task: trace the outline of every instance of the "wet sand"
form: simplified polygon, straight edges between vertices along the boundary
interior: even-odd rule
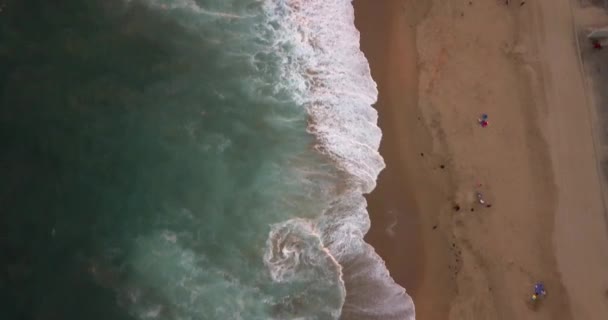
[[[380,152],[388,165],[378,180],[378,187],[368,198],[372,224],[368,239],[386,261],[393,276],[415,299],[417,319],[524,319],[533,315],[537,319],[604,319],[608,311],[608,300],[602,288],[608,289],[608,243],[600,177],[595,154],[592,113],[585,105],[586,95],[574,44],[573,23],[568,0],[541,0],[507,5],[502,1],[355,0],[356,24],[361,33],[361,46],[369,61],[379,89],[379,124],[384,134]],[[533,307],[528,302],[532,284],[540,279],[545,282],[551,295],[539,306]],[[475,191],[480,191],[492,206],[488,209],[475,202]],[[489,114],[490,126],[481,128],[476,121],[481,113]]]
[[[380,2],[365,0],[355,2],[356,24],[361,33],[361,47],[370,62],[373,77],[379,88],[379,98],[375,106],[379,111],[379,126],[384,130],[380,151],[387,165],[386,169],[380,174],[376,190],[368,196],[369,208],[372,219],[372,227],[366,238],[385,260],[394,279],[408,290],[409,294],[414,297],[418,315],[426,303],[419,296],[437,296],[429,305],[428,312],[438,318],[447,313],[450,301],[456,290],[452,274],[443,267],[454,262],[447,233],[440,231],[447,227],[447,222],[441,223],[438,215],[450,196],[449,178],[443,159],[436,153],[432,135],[422,118],[418,103],[418,71],[414,24],[428,9],[426,5],[416,6],[415,10],[405,10],[402,1],[386,1]],[[424,273],[432,274],[438,282],[443,284],[441,288],[422,287]],[[386,229],[395,223],[393,230]]]

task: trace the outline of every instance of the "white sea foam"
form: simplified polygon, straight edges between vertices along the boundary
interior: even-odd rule
[[[377,94],[376,86],[371,77],[368,63],[363,54],[359,49],[359,34],[354,25],[354,15],[352,6],[349,0],[311,1],[288,0],[290,1],[267,0],[265,4],[270,20],[274,20],[282,29],[282,33],[275,45],[276,52],[284,51],[284,60],[283,77],[289,90],[296,89],[298,101],[308,109],[311,117],[310,131],[316,135],[319,140],[319,147],[337,161],[342,168],[353,178],[362,192],[369,192],[375,187],[377,174],[385,167],[378,150],[382,132],[376,125],[377,117],[376,111],[370,106],[376,101]]]
[[[164,10],[173,10],[178,9],[187,10],[194,13],[206,15],[220,18],[231,19],[241,19],[251,17],[229,12],[210,10],[206,9],[202,7],[193,0],[146,0],[147,5],[148,4]],[[127,0],[124,2],[129,3],[134,0]]]
[[[354,11],[350,0],[265,0],[264,5],[270,25],[278,26],[274,51],[282,57],[282,84],[287,91],[295,91],[296,100],[307,109],[310,117],[309,130],[317,139],[316,148],[334,161],[346,180],[335,199],[320,217],[307,223],[313,226],[308,230],[317,232],[329,254],[341,265],[346,293],[346,300],[342,310],[342,319],[414,319],[414,306],[410,297],[391,278],[383,262],[371,247],[362,240],[369,227],[369,219],[363,194],[371,191],[375,187],[378,174],[384,167],[384,163],[378,151],[382,131],[377,127],[377,112],[371,107],[377,98],[376,85],[371,77],[368,63],[359,47],[359,34],[354,25]],[[290,243],[289,250],[277,255],[277,247],[285,248],[286,233],[277,238],[278,231],[284,233],[303,224],[302,219],[294,219],[272,227],[265,260],[275,280],[279,281],[295,277],[296,269],[302,265],[298,259],[303,249]],[[306,230],[299,227],[297,234]]]
[[[280,283],[306,283],[306,289],[296,293],[301,297],[286,297],[286,299],[298,301],[298,313],[303,314],[316,315],[317,318],[336,318],[340,315],[346,294],[343,283],[341,266],[324,245],[314,225],[305,219],[294,219],[274,225],[269,236],[264,261],[270,271],[273,280]],[[276,319],[285,319],[279,313]],[[292,303],[283,303],[284,306]],[[293,313],[288,316],[293,318]]]

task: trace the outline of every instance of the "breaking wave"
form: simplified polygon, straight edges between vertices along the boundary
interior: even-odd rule
[[[370,227],[370,223],[363,194],[373,190],[379,173],[385,165],[378,151],[382,131],[377,127],[377,114],[372,105],[377,100],[377,90],[366,59],[359,48],[359,34],[354,25],[354,11],[350,0],[287,0],[283,1],[267,0],[264,4],[271,25],[276,26],[278,36],[273,48],[283,57],[282,82],[288,90],[294,91],[298,102],[306,108],[310,117],[308,130],[316,137],[316,149],[332,160],[339,170],[342,181],[336,188],[333,201],[319,217],[310,221],[294,219],[274,226],[269,238],[265,262],[276,281],[283,281],[297,274],[302,276],[312,269],[305,266],[315,260],[323,261],[328,269],[334,269],[334,262],[339,265],[340,284],[344,285],[345,300],[341,310],[342,319],[414,319],[414,304],[404,289],[394,282],[381,259],[363,239]],[[315,250],[304,244],[309,241],[316,243]]]
[[[305,109],[308,116],[308,132],[315,137],[314,150],[316,155],[328,160],[333,167],[324,171],[298,162],[307,162],[294,156],[292,169],[301,184],[319,185],[323,192],[310,192],[302,202],[320,202],[323,208],[311,213],[293,212],[274,214],[263,255],[264,275],[259,275],[255,267],[236,270],[258,253],[255,249],[243,249],[243,244],[258,239],[253,236],[214,242],[222,236],[212,224],[231,226],[221,207],[205,206],[200,211],[214,212],[204,219],[184,208],[178,227],[138,236],[131,249],[128,271],[104,269],[95,276],[98,282],[117,291],[119,303],[140,319],[228,319],[347,319],[414,320],[414,306],[411,298],[391,277],[382,260],[363,238],[371,226],[363,194],[372,192],[384,163],[378,151],[382,134],[377,125],[377,113],[373,107],[378,93],[367,62],[359,47],[359,34],[354,25],[354,10],[350,0],[277,0],[243,1],[238,10],[229,10],[237,1],[218,2],[205,8],[195,0],[146,0],[147,5],[159,10],[175,11],[181,24],[196,31],[205,23],[223,31],[219,35],[207,33],[198,36],[210,46],[222,46],[222,55],[236,58],[216,63],[243,63],[244,68],[252,68],[280,79],[247,77],[246,94],[257,93],[272,102],[292,100]],[[208,134],[206,140],[214,139],[215,150],[205,145],[204,152],[212,151],[221,154],[237,149],[231,139],[219,134]],[[218,104],[225,100],[240,102],[242,98],[230,91],[241,84],[228,83],[224,91],[216,92]],[[294,118],[268,117],[274,127],[290,126]],[[279,165],[265,164],[258,167],[278,176],[284,173]],[[210,310],[201,309],[212,295],[224,298]],[[257,34],[253,41],[245,31],[224,29],[230,22]],[[246,227],[245,219],[239,211],[233,218]],[[133,275],[120,281],[107,280],[126,273]],[[250,12],[260,6],[263,17]],[[250,129],[243,124],[235,129],[245,132]],[[227,256],[216,257],[216,253],[222,249]],[[260,188],[268,187],[263,182],[254,181]],[[245,40],[255,44],[245,49]],[[226,186],[226,194],[235,191]],[[175,227],[178,222],[164,223]],[[201,237],[201,229],[209,232]]]

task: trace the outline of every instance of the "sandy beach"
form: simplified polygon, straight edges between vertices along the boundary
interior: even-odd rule
[[[576,0],[529,0],[524,3],[488,0],[466,1],[430,0],[355,0],[356,24],[361,33],[361,47],[368,59],[379,88],[379,124],[384,134],[380,152],[388,165],[380,176],[377,189],[368,197],[372,226],[368,239],[384,259],[394,278],[407,289],[414,299],[418,319],[606,319],[608,312],[608,243],[605,199],[603,122],[597,111],[605,100],[598,96],[597,83],[600,76],[589,77],[584,52],[581,66],[576,36],[589,13]],[[548,292],[547,298],[533,308],[528,301],[535,281],[544,281]],[[484,128],[477,121],[482,114],[487,114],[489,125]],[[481,193],[488,207],[477,203],[476,191]],[[596,8],[592,15],[597,23],[603,13]]]

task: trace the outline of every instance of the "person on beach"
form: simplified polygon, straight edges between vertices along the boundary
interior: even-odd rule
[[[539,282],[535,284],[534,289],[534,293],[532,296],[532,300],[535,301],[540,297],[544,297],[546,294],[545,288],[543,283],[541,282]]]
[[[485,199],[484,201],[482,193],[478,191],[477,193],[476,191],[476,195],[479,203],[483,205],[485,205]]]
[[[492,207],[492,204],[488,203],[485,201],[481,192],[477,191],[476,194],[479,204],[480,204],[488,208]]]
[[[480,118],[478,119],[478,123],[480,124],[482,128],[486,128],[489,124],[488,119],[488,115],[486,114],[482,114]]]

